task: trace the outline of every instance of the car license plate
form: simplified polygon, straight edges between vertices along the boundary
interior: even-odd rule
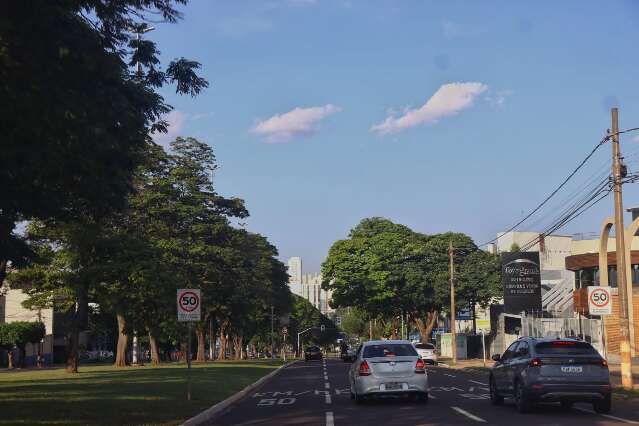
[[[561,369],[562,372],[567,373],[581,373],[583,370],[581,366],[562,366]]]
[[[392,382],[390,383],[385,383],[385,389],[388,390],[395,390],[402,389],[402,383]]]

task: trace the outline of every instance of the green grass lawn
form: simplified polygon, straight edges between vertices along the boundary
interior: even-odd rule
[[[81,366],[79,374],[69,374],[62,370],[0,372],[0,425],[173,425],[178,424],[231,395],[257,380],[283,363],[279,361],[261,360],[194,363],[192,367],[192,401],[186,401],[186,364],[168,364],[157,367],[132,367],[116,369],[110,366]]]

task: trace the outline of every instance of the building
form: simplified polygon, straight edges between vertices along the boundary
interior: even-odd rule
[[[40,321],[44,323],[45,327],[45,338],[38,344],[26,344],[26,365],[35,365],[37,354],[40,353],[47,364],[53,362],[56,343],[54,336],[54,312],[53,308],[33,310],[24,308],[22,304],[29,296],[20,289],[10,289],[7,285],[0,287],[0,323],[8,323],[20,321],[26,321],[31,322]],[[2,358],[4,354],[0,354],[0,364],[6,361]],[[64,340],[61,345],[64,346]]]
[[[288,260],[289,286],[291,292],[307,300],[323,314],[328,316],[332,315],[334,311],[329,305],[331,292],[321,289],[322,277],[320,273],[311,273],[303,274],[302,261],[301,257],[292,257]]]
[[[542,292],[542,307],[544,311],[553,312],[556,316],[573,317],[573,296],[574,280],[573,273],[566,268],[564,259],[572,254],[573,236],[550,235],[545,237],[526,251],[539,251]],[[530,232],[518,232],[513,231],[505,233],[499,233],[495,248],[497,252],[509,252],[513,244],[523,248],[530,242],[538,239],[540,233]]]

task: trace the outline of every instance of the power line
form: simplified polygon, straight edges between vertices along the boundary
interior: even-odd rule
[[[499,236],[489,241],[482,244],[478,245],[480,247],[492,243],[496,241],[502,236],[507,233],[515,229],[543,207],[553,196],[563,188],[566,184],[585,164],[595,153],[608,139],[611,135],[606,135],[591,151],[557,188],[553,191],[534,209],[522,219]]]

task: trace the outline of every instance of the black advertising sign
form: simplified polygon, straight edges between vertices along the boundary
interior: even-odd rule
[[[541,311],[542,307],[541,300],[541,285],[539,252],[508,252],[501,255],[502,269],[502,281],[504,293],[504,309],[506,313],[515,314],[519,314],[523,311],[529,312],[534,311]]]

